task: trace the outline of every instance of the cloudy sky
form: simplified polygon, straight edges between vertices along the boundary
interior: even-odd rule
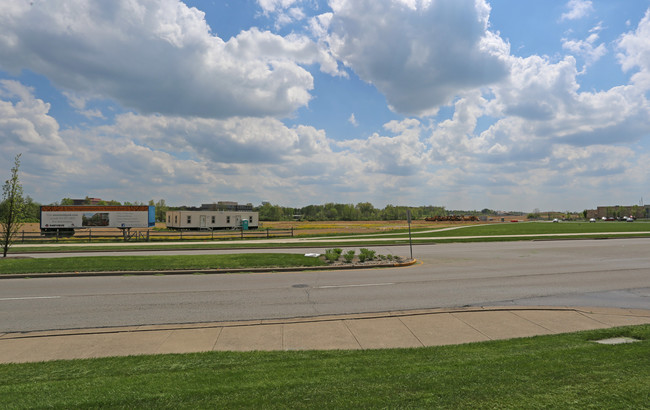
[[[605,205],[650,203],[650,0],[218,0],[214,1],[140,0],[3,0],[0,18],[0,177],[7,179],[15,155],[22,152],[21,177],[25,193],[42,203],[87,196],[131,202],[164,199],[171,205],[197,205],[221,200],[299,206],[329,202],[444,206],[450,209],[549,210],[580,210]]]

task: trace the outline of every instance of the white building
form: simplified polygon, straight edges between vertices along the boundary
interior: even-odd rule
[[[172,229],[204,229],[208,230],[219,229],[238,229],[243,227],[245,229],[256,229],[259,225],[259,213],[251,211],[222,211],[200,210],[177,210],[175,211],[167,211],[166,216],[166,227]]]

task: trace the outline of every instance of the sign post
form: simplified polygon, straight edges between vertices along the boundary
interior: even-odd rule
[[[408,226],[409,236],[410,256],[411,261],[413,258],[412,246],[411,229],[411,213],[410,209],[407,209],[407,216]]]

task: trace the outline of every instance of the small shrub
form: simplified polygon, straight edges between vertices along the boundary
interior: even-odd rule
[[[331,250],[336,253],[340,256],[342,254],[343,250],[340,248],[335,248]]]
[[[351,263],[353,260],[355,255],[355,251],[354,250],[350,250],[344,254],[344,258],[346,262],[347,263]]]
[[[391,260],[393,260],[393,255],[389,254],[385,257],[390,261]]]
[[[359,256],[361,261],[362,254],[363,256],[363,261],[368,260],[373,260],[375,257],[375,251],[367,249],[368,248],[361,248],[360,250],[360,254]]]
[[[327,249],[325,253],[325,257],[328,262],[331,263],[338,261],[339,257],[340,257],[340,253],[336,252],[336,250],[332,249]]]

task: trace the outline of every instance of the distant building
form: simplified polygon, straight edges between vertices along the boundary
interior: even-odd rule
[[[229,201],[220,201],[216,203],[206,204],[202,204],[198,210],[221,211],[252,211],[254,206],[250,203],[244,204],[238,204],[237,202]]]
[[[614,218],[628,216],[632,216],[636,218],[650,218],[650,205],[644,205],[624,206],[617,205],[613,206],[598,206],[596,210],[587,210],[587,218],[593,218],[614,217]]]
[[[98,204],[103,201],[99,198],[86,198],[82,199],[72,199],[72,205],[98,205]]]

